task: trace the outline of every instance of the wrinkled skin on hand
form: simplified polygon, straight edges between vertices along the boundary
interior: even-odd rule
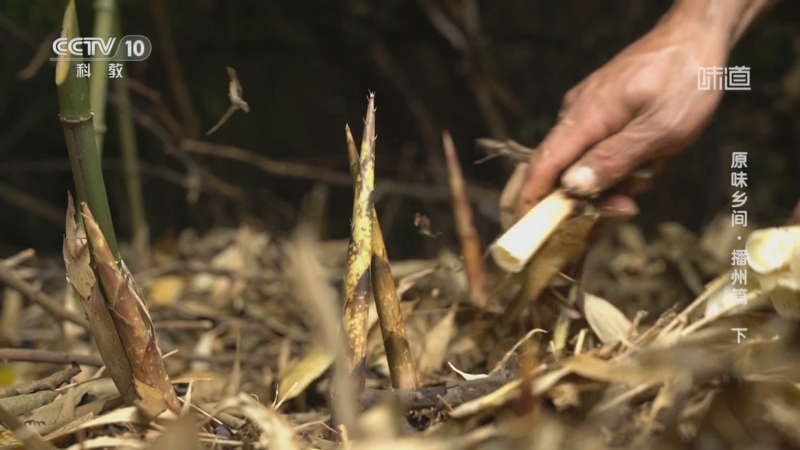
[[[702,23],[668,14],[648,33],[568,92],[564,98],[558,122],[541,144],[528,165],[522,183],[509,183],[505,190],[519,190],[518,197],[512,192],[504,192],[505,197],[517,197],[515,216],[519,217],[550,193],[560,180],[563,188],[574,195],[594,197],[602,194],[601,209],[606,217],[627,218],[639,212],[630,196],[646,188],[641,181],[631,184],[629,176],[640,168],[648,166],[657,173],[666,158],[686,148],[706,127],[721,99],[722,90],[698,90],[698,68],[726,66],[729,50],[727,36],[704,28]]]

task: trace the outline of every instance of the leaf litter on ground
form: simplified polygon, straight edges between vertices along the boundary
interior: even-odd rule
[[[499,319],[516,294],[513,290],[496,290],[480,313],[471,305],[465,275],[446,251],[435,261],[390,261],[420,388],[391,390],[374,305],[369,313],[367,359],[370,370],[358,406],[369,408],[356,419],[361,439],[332,443],[325,438],[330,417],[329,395],[337,329],[323,330],[340,309],[337,281],[345,272],[347,242],[322,242],[307,229],[286,240],[244,224],[239,229],[217,229],[202,237],[188,230],[172,246],[155,249],[159,267],[134,275],[146,301],[167,282],[182,288],[149,306],[163,355],[175,353],[164,361],[183,406],[179,414],[164,413],[154,421],[142,416],[137,408],[124,406],[105,369],[84,365],[65,368],[54,352],[75,355],[98,352],[81,333],[64,340],[55,318],[33,302],[22,305],[12,334],[37,342],[39,360],[52,362],[32,364],[14,360],[12,348],[0,349],[19,382],[0,391],[4,400],[38,393],[48,398],[14,411],[3,402],[1,447],[58,448],[191,448],[350,448],[354,449],[633,448],[681,448],[701,441],[729,447],[748,442],[783,448],[800,446],[795,425],[800,418],[800,366],[791,311],[771,304],[792,301],[791,291],[798,283],[796,229],[761,229],[748,243],[756,260],[745,306],[730,301],[730,254],[742,244],[729,241],[728,251],[710,251],[697,243],[726,241],[709,235],[696,237],[675,223],[662,227],[659,238],[648,242],[638,228],[629,224],[606,229],[591,245],[578,291],[568,282],[570,314],[552,314],[565,304],[552,293],[565,290],[563,282],[553,282],[535,304],[522,308],[515,328]],[[49,282],[48,294],[63,301],[69,289],[85,311],[97,280],[74,269],[89,260],[84,235],[68,226],[65,250],[70,284]],[[46,257],[21,262],[1,261],[7,272],[27,283],[43,280]],[[562,344],[554,345],[556,321],[565,334]],[[735,329],[747,330],[740,340]]]

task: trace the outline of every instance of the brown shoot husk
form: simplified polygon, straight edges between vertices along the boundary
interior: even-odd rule
[[[372,250],[371,279],[373,292],[390,373],[392,387],[396,389],[416,389],[419,385],[400,308],[400,301],[397,295],[386,249],[376,210],[373,206],[371,213],[372,217]],[[349,125],[346,129],[347,146],[351,173],[356,184],[359,173],[359,157]]]
[[[354,188],[354,201],[350,240],[348,248],[345,288],[345,300],[343,316],[343,326],[350,352],[351,371],[360,371],[356,375],[359,385],[363,387],[365,381],[366,349],[368,317],[371,292],[370,268],[372,251],[372,222],[374,175],[375,115],[374,102],[374,95],[370,93],[361,148],[360,162]]]
[[[164,365],[161,354],[157,345],[155,333],[147,308],[136,289],[129,274],[123,274],[124,262],[121,268],[114,259],[105,239],[87,204],[81,204],[86,233],[94,258],[95,272],[104,296],[106,308],[110,316],[133,375],[135,389],[141,399],[136,404],[140,405],[146,413],[155,414],[157,409],[168,409],[178,414],[181,408]],[[113,361],[118,362],[121,358],[115,357]],[[131,389],[128,384],[125,389]]]

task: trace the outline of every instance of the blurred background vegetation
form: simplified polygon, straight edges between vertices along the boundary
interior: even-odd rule
[[[482,155],[474,149],[477,137],[510,138],[533,148],[553,125],[563,93],[650,28],[672,2],[629,0],[564,0],[556,2],[427,0],[316,0],[312,1],[120,0],[123,34],[145,34],[153,43],[153,54],[144,62],[129,63],[123,76],[140,84],[132,93],[151,240],[167,246],[183,228],[194,227],[201,233],[216,226],[234,226],[244,221],[280,234],[293,228],[302,199],[314,188],[314,181],[266,173],[249,164],[207,155],[189,154],[189,162],[207,173],[198,202],[190,203],[184,183],[188,161],[164,144],[170,133],[236,147],[277,160],[348,172],[343,128],[349,123],[359,137],[368,90],[377,91],[377,184],[390,180],[412,183],[431,195],[447,191],[440,137],[443,129],[451,129],[465,171],[475,191],[479,227],[485,245],[498,233],[496,198],[511,170],[510,164],[499,159],[473,166]],[[786,0],[750,33],[735,51],[729,65],[751,66],[751,92],[729,92],[708,131],[691,149],[673,160],[653,191],[643,197],[640,221],[648,231],[662,221],[677,221],[697,231],[728,206],[731,151],[750,151],[750,214],[760,225],[780,224],[800,197],[800,3]],[[0,257],[32,246],[41,253],[61,251],[67,191],[74,189],[58,111],[53,65],[45,63],[23,81],[18,74],[36,60],[37,49],[53,43],[66,3],[41,0],[4,0],[0,12]],[[402,189],[382,193],[377,205],[391,258],[426,257],[442,245],[454,245],[448,197],[419,198]],[[121,241],[130,238],[115,109],[108,107],[104,165],[114,221]],[[353,191],[346,186],[330,186],[325,234],[329,238],[347,238]],[[237,70],[251,112],[238,112],[212,136],[204,136],[229,107],[227,65]],[[90,0],[76,1],[82,35],[91,36],[94,11]],[[442,237],[434,241],[417,233],[413,221],[415,213],[425,214]],[[164,107],[180,124],[177,130],[164,121]]]

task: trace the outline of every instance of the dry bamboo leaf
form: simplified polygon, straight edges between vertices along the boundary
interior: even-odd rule
[[[45,440],[54,444],[57,445],[62,441],[69,437],[85,423],[94,417],[94,412],[91,412],[75,418],[68,423],[43,437]]]
[[[414,358],[418,363],[418,369],[421,374],[429,373],[438,370],[444,364],[448,347],[453,335],[455,328],[455,316],[457,309],[457,305],[453,305],[445,316],[425,334],[424,343],[421,350],[421,354]]]
[[[232,104],[246,113],[249,112],[249,105],[242,99],[243,90],[236,71],[230,67],[226,67],[226,69],[230,79],[229,88],[229,98]]]
[[[648,435],[659,429],[673,429],[679,413],[684,404],[685,399],[692,387],[692,374],[688,371],[683,373],[679,373],[672,379],[666,381],[661,387],[655,399],[651,404],[649,413],[647,417],[647,424],[644,430],[644,435]]]
[[[229,376],[222,390],[221,395],[223,397],[228,397],[235,396],[240,390],[242,373],[241,372],[241,332],[238,328],[236,331],[236,338],[235,359],[233,367]]]
[[[230,409],[237,409],[264,432],[260,443],[268,448],[272,448],[286,450],[300,450],[301,447],[295,436],[293,429],[275,410],[267,406],[261,404],[250,395],[243,393],[239,393],[236,397],[232,397],[224,400],[218,405],[217,412],[221,412]]]
[[[0,399],[0,406],[15,416],[19,416],[27,413],[35,409],[52,402],[59,394],[52,390],[46,390],[33,393],[18,395],[6,398]]]
[[[186,281],[184,277],[175,275],[170,275],[157,278],[148,291],[148,298],[152,305],[165,306],[173,304],[182,294],[186,285]]]
[[[334,393],[333,410],[337,422],[354,426],[358,408],[356,401],[358,394],[352,378],[347,375],[351,369],[347,356],[347,346],[338,324],[336,306],[336,293],[330,284],[326,268],[321,264],[319,248],[316,238],[317,233],[307,226],[299,226],[294,237],[285,248],[287,257],[286,272],[297,298],[307,312],[304,318],[315,336],[316,343],[324,348],[334,357],[335,371],[332,389]]]
[[[564,368],[575,374],[582,376],[585,378],[610,383],[619,383],[629,385],[638,385],[649,381],[661,379],[666,375],[656,370],[633,365],[627,365],[613,364],[586,354],[580,354],[570,358],[563,363]]]
[[[785,433],[790,436],[796,441],[800,441],[800,430],[797,426],[800,421],[800,413],[795,405],[783,398],[776,396],[764,402],[765,411],[764,416],[765,420],[771,421],[781,429]]]
[[[196,420],[194,414],[185,414],[167,426],[161,434],[153,443],[149,450],[174,450],[179,449],[184,450],[198,450],[202,448],[199,441],[196,426]]]
[[[502,387],[487,395],[458,406],[451,411],[449,415],[455,418],[465,418],[483,412],[492,410],[502,406],[518,398],[520,393],[520,389],[523,385],[524,379],[518,378],[508,383]],[[563,378],[571,373],[571,370],[567,368],[560,368],[544,374],[535,379],[530,387],[531,391],[533,395],[541,395],[551,389]]]
[[[752,232],[746,243],[748,262],[751,269],[760,274],[770,274],[789,267],[797,249],[800,245],[800,225],[791,227],[769,228]]]
[[[366,441],[377,439],[395,439],[401,435],[401,421],[404,420],[403,413],[400,409],[400,402],[387,400],[369,409],[362,414],[358,420],[358,426],[362,440]]]
[[[50,433],[66,425],[76,419],[76,408],[81,401],[84,395],[92,387],[90,383],[85,383],[71,388],[64,392],[52,402],[35,410],[29,415],[23,418],[28,422],[43,425],[35,427],[36,431],[43,435]]]
[[[769,294],[773,306],[776,312],[782,317],[796,320],[800,320],[800,292],[783,287],[777,286]]]
[[[213,282],[210,284],[209,303],[219,309],[226,309],[230,307],[232,300],[239,296],[246,286],[246,283],[240,278],[233,278],[225,276],[212,277]],[[212,268],[228,270],[233,272],[242,271],[244,268],[244,260],[240,246],[236,245],[231,245],[212,259],[211,264]]]
[[[562,383],[552,388],[547,392],[547,396],[552,400],[553,404],[558,411],[561,411],[571,407],[579,407],[581,404],[579,387],[573,383]]]
[[[229,99],[231,104],[227,111],[223,115],[215,126],[210,129],[206,134],[207,136],[213,133],[225,123],[236,110],[241,110],[246,113],[249,112],[249,104],[242,99],[243,89],[237,75],[236,70],[230,67],[226,67],[230,79],[229,86]]]
[[[490,375],[484,374],[470,374],[462,371],[456,368],[452,363],[448,362],[449,367],[455,372],[459,374],[463,379],[468,381],[473,380],[485,378]]]
[[[632,324],[623,313],[612,304],[604,299],[587,293],[584,294],[584,309],[585,317],[592,330],[601,342],[605,344],[612,344],[624,340],[630,331]]]
[[[128,450],[144,449],[148,448],[148,443],[137,438],[109,437],[103,436],[76,443],[67,448],[66,450],[89,450],[98,449],[121,448]]]
[[[0,423],[13,433],[6,435],[0,434],[0,442],[4,447],[11,446],[18,447],[20,441],[25,442],[23,448],[34,450],[55,450],[54,446],[42,438],[39,434],[32,430],[27,426],[22,423],[12,414],[0,406]]]
[[[67,275],[67,281],[73,288],[84,309],[88,309],[87,304],[96,280],[90,265],[90,252],[85,232],[81,226],[76,222],[76,212],[72,196],[68,192],[68,203],[66,219],[66,232],[63,247],[63,253]]]
[[[3,290],[0,302],[0,316],[0,341],[14,343],[19,342],[19,331],[20,315],[24,302],[24,297],[19,291],[6,287]],[[0,385],[2,385],[3,381],[0,381]]]
[[[57,372],[43,379],[22,383],[9,387],[0,389],[0,399],[18,395],[27,394],[43,390],[54,390],[63,384],[66,383],[81,372],[80,367],[74,362],[71,367]]]
[[[83,424],[78,428],[84,430],[92,428],[115,424],[123,424],[127,423],[132,424],[147,424],[150,419],[141,413],[141,411],[134,406],[117,409],[95,418]],[[165,412],[165,416],[169,415]],[[172,417],[176,417],[174,414]]]
[[[776,311],[783,317],[794,319],[800,319],[800,226],[762,229],[752,232],[748,238],[746,246],[746,253],[748,264],[760,286],[769,296]]]
[[[304,357],[289,370],[279,383],[278,392],[276,397],[277,403],[282,403],[299,395],[312,383],[321,376],[322,376],[334,361],[334,357],[326,348],[316,344]]]
[[[384,437],[383,439],[364,441],[357,441],[353,442],[349,450],[372,450],[376,449],[385,450],[460,450],[468,448],[483,448],[479,445],[487,440],[496,437],[499,433],[495,432],[494,429],[480,429],[466,436],[452,437],[448,438],[436,437],[421,437],[415,436],[396,439],[388,439]]]
[[[219,336],[223,331],[219,325],[218,327],[203,333],[197,341],[192,351],[192,356],[196,357],[199,359],[211,357],[213,354],[215,343]],[[204,361],[193,361],[191,365],[192,370],[197,371],[210,370],[211,366],[211,363]]]

